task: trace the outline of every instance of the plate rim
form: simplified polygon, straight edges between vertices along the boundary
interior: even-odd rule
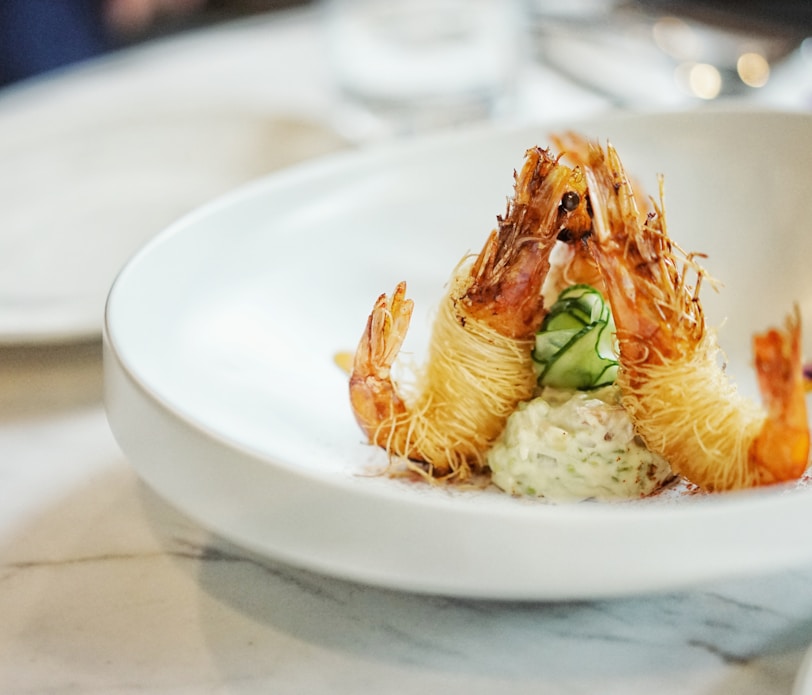
[[[150,130],[170,133],[181,128],[184,122],[194,120],[201,129],[220,129],[230,122],[239,128],[249,124],[272,133],[275,129],[300,128],[312,130],[315,137],[322,133],[325,141],[345,142],[340,135],[313,118],[297,114],[270,113],[251,105],[229,106],[213,103],[202,109],[193,104],[153,105],[146,111],[135,113],[124,104],[106,104],[102,110],[88,119],[85,114],[72,114],[68,121],[52,123],[41,115],[43,106],[49,103],[47,93],[37,91],[33,101],[6,112],[0,110],[0,120],[6,123],[7,135],[0,138],[0,149],[6,148],[14,157],[23,157],[34,146],[37,153],[56,142],[68,149],[75,145],[76,137],[90,141],[94,132],[105,126],[113,132],[142,134]],[[6,293],[1,298],[13,311],[0,311],[0,348],[72,344],[102,339],[105,306],[116,277],[150,239],[130,246],[126,260],[121,266],[109,265],[110,286],[40,299]],[[195,204],[177,217],[156,230],[155,236],[160,236],[185,216],[241,187],[285,170],[280,169],[258,177],[247,179],[230,174],[231,186],[212,199]],[[45,143],[41,142],[43,133],[35,137],[33,127],[46,126]],[[75,241],[80,245],[92,242],[80,234]],[[18,124],[24,124],[25,130],[18,132]],[[15,317],[24,313],[22,321]],[[34,126],[28,123],[34,117]],[[37,85],[30,85],[27,92]],[[123,210],[127,201],[122,200]]]

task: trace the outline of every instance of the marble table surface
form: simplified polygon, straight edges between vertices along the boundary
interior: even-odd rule
[[[178,513],[139,480],[110,433],[103,405],[101,341],[92,337],[78,341],[0,346],[0,693],[107,693],[447,693],[644,694],[765,695],[789,692],[812,635],[812,567],[698,587],[692,590],[611,600],[558,603],[512,603],[411,595],[318,576],[256,556],[217,537]],[[83,100],[138,90],[154,99],[206,100],[215,81],[222,99],[311,116],[324,108],[321,67],[310,63],[308,81],[279,81],[276,92],[257,90],[270,71],[283,71],[269,46],[284,52],[295,45],[304,55],[318,40],[310,13],[298,12],[221,27],[141,49],[0,98],[0,119],[48,113],[49,104],[72,85],[71,98],[58,101],[67,110],[81,111]],[[211,56],[206,75],[199,68],[200,54]],[[584,109],[601,107],[590,95],[583,95]]]
[[[0,693],[351,693],[368,692],[684,694],[733,695],[788,693],[812,634],[812,565],[776,575],[703,586],[691,591],[591,602],[553,603],[510,603],[411,595],[326,578],[257,557],[214,536],[167,505],[138,479],[109,432],[102,400],[101,349],[95,342],[69,346],[3,349],[0,353],[0,491]]]

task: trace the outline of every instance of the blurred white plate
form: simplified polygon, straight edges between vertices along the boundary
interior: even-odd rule
[[[215,109],[158,109],[129,103],[79,115],[54,105],[51,119],[30,118],[47,110],[47,99],[27,108],[4,120],[0,133],[0,190],[4,191],[0,214],[0,344],[48,342],[91,338],[101,336],[104,302],[115,275],[127,259],[152,236],[182,214],[241,183],[291,163],[338,147],[338,138],[316,126],[252,113]]]
[[[159,493],[210,529],[260,554],[331,575],[404,590],[501,599],[578,599],[672,589],[714,580],[777,570],[811,559],[812,492],[802,486],[712,497],[663,497],[639,503],[554,506],[514,499],[500,493],[442,489],[365,475],[385,462],[382,452],[363,444],[348,403],[346,376],[333,365],[334,352],[355,346],[375,297],[405,278],[418,307],[406,348],[420,356],[432,310],[456,261],[481,245],[511,191],[512,175],[528,146],[545,143],[552,126],[514,130],[468,132],[327,159],[261,180],[209,205],[174,224],[133,258],[115,282],[107,306],[105,352],[107,405],[112,429],[138,472]],[[671,233],[687,248],[709,252],[708,269],[727,283],[722,293],[705,302],[712,323],[727,320],[720,336],[744,391],[754,390],[750,367],[750,332],[781,320],[793,301],[800,301],[807,325],[812,317],[812,237],[807,228],[812,212],[807,173],[812,169],[812,118],[792,115],[699,113],[607,119],[576,125],[588,135],[612,139],[632,171],[653,191],[656,173],[665,172]]]

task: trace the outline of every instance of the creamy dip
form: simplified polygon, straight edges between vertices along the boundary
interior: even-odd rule
[[[569,391],[546,388],[539,397],[520,405],[510,417],[500,438],[489,451],[487,458],[494,484],[509,493],[543,498],[553,501],[576,501],[588,499],[613,500],[638,498],[652,494],[674,475],[664,459],[648,451],[635,434],[629,417],[619,402],[619,389],[614,385],[594,391]]]

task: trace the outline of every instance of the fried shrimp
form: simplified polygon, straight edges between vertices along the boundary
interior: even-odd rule
[[[485,469],[485,453],[500,433],[517,403],[531,397],[536,383],[530,354],[535,335],[546,312],[540,289],[550,268],[550,251],[559,235],[581,237],[592,225],[586,208],[585,183],[581,170],[564,166],[547,149],[528,149],[523,167],[515,177],[514,195],[477,257],[463,259],[454,272],[435,316],[426,364],[417,375],[414,391],[407,393],[393,381],[391,371],[406,334],[414,306],[406,296],[406,283],[398,284],[391,296],[381,295],[375,303],[358,346],[350,377],[350,398],[355,417],[371,443],[384,448],[391,456],[408,458],[411,468],[434,478],[463,480]]]
[[[590,246],[601,270],[617,328],[620,368],[617,382],[623,393],[622,401],[647,447],[667,459],[675,471],[706,491],[733,490],[799,479],[807,468],[810,442],[801,359],[800,317],[797,306],[780,329],[774,328],[754,337],[755,366],[764,407],[742,396],[724,374],[715,333],[707,327],[699,299],[699,288],[706,275],[694,256],[683,254],[667,235],[662,199],[662,181],[659,204],[645,217],[640,214],[631,186],[613,146],[583,145],[580,155],[584,165],[594,217]],[[688,285],[688,275],[697,277],[694,286]]]

